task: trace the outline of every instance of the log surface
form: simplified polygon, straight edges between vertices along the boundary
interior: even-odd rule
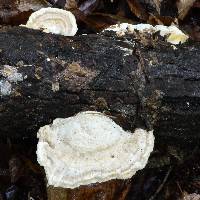
[[[84,110],[97,110],[112,116],[114,120],[126,129],[132,130],[136,127],[143,127],[154,130],[156,137],[166,137],[182,139],[189,141],[195,140],[200,137],[200,69],[200,47],[199,43],[188,42],[182,45],[178,45],[176,49],[171,45],[159,39],[144,41],[129,35],[125,37],[117,37],[112,34],[85,35],[72,37],[67,37],[44,33],[20,27],[7,28],[0,28],[0,137],[35,137],[39,127],[50,123],[57,117],[68,117]]]

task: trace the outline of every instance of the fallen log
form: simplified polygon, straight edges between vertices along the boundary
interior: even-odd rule
[[[73,189],[67,189],[61,188],[47,187],[47,192],[48,200],[71,200],[69,199],[81,200],[100,199],[102,198],[106,200],[126,200],[131,186],[131,181],[129,180],[118,180],[114,179],[116,180],[111,180],[103,183],[99,183],[86,185]]]
[[[188,42],[175,47],[158,38],[139,39],[131,35],[120,37],[110,34],[83,35],[72,37],[67,37],[43,33],[41,31],[31,30],[21,27],[3,27],[0,31],[0,119],[0,136],[15,138],[34,137],[39,127],[50,123],[57,117],[68,117],[85,110],[97,110],[112,116],[114,120],[127,130],[134,130],[136,126],[154,130],[156,137],[174,138],[186,141],[194,141],[199,138],[200,120],[200,74],[199,70],[200,58],[200,52],[199,43]]]

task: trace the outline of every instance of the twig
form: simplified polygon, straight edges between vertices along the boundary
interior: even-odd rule
[[[170,166],[168,170],[166,175],[165,176],[165,177],[160,185],[157,189],[155,193],[151,196],[149,200],[154,200],[158,194],[163,188],[172,170],[172,166]]]

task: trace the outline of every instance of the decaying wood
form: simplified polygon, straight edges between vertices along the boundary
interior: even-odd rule
[[[106,113],[126,129],[132,130],[136,127],[145,127],[153,130],[157,138],[161,137],[190,140],[196,140],[200,135],[200,73],[199,69],[200,61],[200,52],[199,43],[188,43],[175,47],[159,39],[152,38],[148,40],[136,39],[132,36],[118,37],[107,34],[85,35],[70,37],[59,36],[51,34],[46,34],[39,31],[31,30],[21,27],[1,28],[0,33],[0,121],[0,131],[1,137],[34,137],[39,127],[52,122],[56,117],[67,117],[84,110],[98,110]]]
[[[131,184],[131,180],[112,180],[102,183],[97,183],[84,186],[80,186],[79,188],[71,189],[58,188],[54,188],[51,186],[47,188],[48,198],[48,200],[71,200],[69,199],[78,200],[91,200],[95,199],[116,200],[125,200],[130,189]]]

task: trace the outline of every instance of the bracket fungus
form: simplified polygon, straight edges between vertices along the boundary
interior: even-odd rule
[[[185,34],[179,29],[174,25],[169,26],[159,25],[153,26],[149,24],[140,24],[134,25],[126,23],[121,23],[123,24],[119,24],[113,25],[103,31],[112,31],[116,32],[117,35],[122,36],[126,34],[124,33],[132,33],[135,31],[137,31],[145,33],[145,32],[148,33],[152,34],[156,32],[160,32],[160,34],[162,37],[166,37],[166,41],[174,45],[186,42],[188,40],[189,36]]]
[[[54,120],[52,124],[40,128],[37,135],[39,139],[37,150],[37,158],[40,165],[44,167],[46,173],[48,184],[54,187],[71,188],[75,188],[83,185],[87,185],[93,183],[99,183],[108,181],[114,179],[126,179],[130,178],[139,170],[144,168],[153,149],[154,141],[153,131],[148,131],[141,129],[136,129],[134,133],[125,131],[111,119],[102,113],[93,111],[87,111],[85,112],[81,112],[74,116],[64,119],[59,118]]]
[[[40,29],[47,33],[51,33],[58,34],[66,36],[74,36],[78,30],[75,17],[70,11],[68,11],[56,8],[52,8],[48,7],[49,8],[43,8],[33,13],[29,18],[25,27],[35,29]]]

